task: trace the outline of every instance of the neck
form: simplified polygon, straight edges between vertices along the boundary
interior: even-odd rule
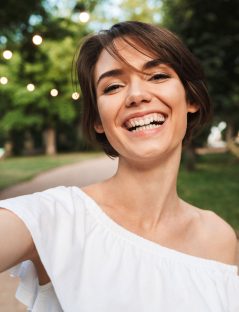
[[[122,158],[119,159],[118,171],[114,177],[106,182],[111,189],[114,199],[114,204],[109,198],[109,206],[120,207],[120,213],[126,216],[141,228],[156,228],[162,220],[175,214],[179,209],[180,200],[177,194],[177,178],[181,155],[181,149],[177,149],[170,154],[156,162],[151,162],[151,165],[143,166],[132,161]]]

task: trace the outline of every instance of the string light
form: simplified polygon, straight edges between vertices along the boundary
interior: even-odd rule
[[[84,11],[79,14],[79,20],[83,23],[89,22],[88,21],[90,17],[89,13],[88,13]],[[34,35],[32,38],[32,42],[36,45],[40,45],[43,41],[43,40],[42,36],[38,35]],[[5,59],[8,60],[12,58],[13,54],[13,52],[9,50],[5,50],[2,54]],[[31,92],[35,90],[35,85],[31,83],[28,83],[26,87],[29,92]],[[58,96],[59,92],[57,89],[53,88],[50,92],[50,95],[54,97]],[[0,84],[5,85],[8,83],[8,78],[3,76],[4,77],[0,77]],[[73,100],[77,100],[80,98],[80,94],[77,92],[73,92],[72,94],[72,98]]]
[[[51,96],[56,97],[58,94],[58,90],[56,89],[52,89],[50,92]]]
[[[90,17],[89,13],[84,11],[83,13],[82,11],[79,15],[79,18],[80,22],[85,23],[87,23],[89,21]]]
[[[4,52],[3,50],[3,57],[8,60],[12,58],[13,53],[9,50],[5,50]]]
[[[35,90],[35,85],[31,83],[27,85],[27,89],[30,93],[31,92]]]
[[[34,35],[32,38],[33,43],[36,45],[40,45],[42,43],[43,39],[40,35]]]
[[[72,99],[74,100],[78,100],[80,96],[81,95],[77,92],[73,92],[75,93],[72,93]]]
[[[32,83],[28,83],[26,87],[29,92],[33,92],[36,88],[36,86]],[[54,88],[50,90],[50,95],[54,97],[58,96],[59,92],[57,89]],[[78,92],[73,92],[71,97],[72,97],[73,100],[78,100],[80,97],[80,93]],[[3,76],[4,77],[0,77],[0,84],[5,85],[8,83],[8,78]]]
[[[0,79],[0,83],[4,85],[6,85],[8,82],[8,78],[6,77],[1,77]]]

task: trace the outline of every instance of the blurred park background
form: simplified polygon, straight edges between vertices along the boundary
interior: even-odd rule
[[[165,26],[177,33],[200,60],[204,68],[214,108],[214,116],[210,123],[184,151],[178,186],[180,195],[186,200],[200,207],[213,210],[229,222],[235,229],[239,230],[239,86],[239,0],[218,0],[214,1],[198,0],[89,0],[82,1],[72,0],[9,0],[1,3],[0,12],[0,191],[22,181],[27,180],[42,172],[58,166],[79,162],[96,156],[98,149],[87,145],[81,132],[81,94],[72,65],[74,56],[83,37],[122,20],[137,20]]]

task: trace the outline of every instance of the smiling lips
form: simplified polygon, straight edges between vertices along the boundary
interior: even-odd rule
[[[141,117],[137,117],[129,119],[125,124],[126,127],[129,131],[136,132],[151,129],[157,128],[159,127],[165,122],[166,118],[167,117],[160,113],[151,113]]]

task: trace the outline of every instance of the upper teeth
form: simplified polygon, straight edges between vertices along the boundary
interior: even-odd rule
[[[128,129],[139,126],[144,126],[148,125],[153,122],[164,122],[165,120],[165,116],[159,113],[153,113],[146,115],[142,117],[138,117],[130,119],[126,122],[126,126]]]

